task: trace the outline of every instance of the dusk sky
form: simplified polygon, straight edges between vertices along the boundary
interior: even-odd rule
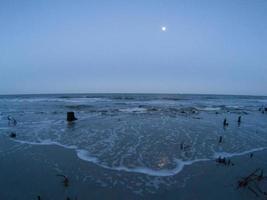
[[[150,93],[198,93],[267,95],[267,0],[212,0],[208,1],[192,0],[157,0],[107,1],[97,0],[93,1],[43,0],[0,0],[0,94],[47,93],[131,92]]]

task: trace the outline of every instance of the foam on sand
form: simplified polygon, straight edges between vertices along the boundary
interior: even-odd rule
[[[128,172],[131,173],[138,173],[147,175],[152,176],[164,177],[169,176],[173,176],[181,172],[185,166],[188,166],[198,162],[210,161],[220,156],[223,157],[229,157],[240,156],[248,154],[253,152],[265,150],[267,149],[267,147],[256,148],[242,152],[231,153],[223,152],[215,152],[213,156],[213,158],[209,158],[197,159],[189,161],[184,161],[179,159],[175,159],[176,167],[172,169],[153,169],[145,167],[137,167],[131,168],[124,166],[112,167],[102,164],[101,163],[97,157],[91,156],[89,152],[87,150],[81,149],[74,145],[64,145],[50,140],[46,140],[39,142],[30,142],[18,140],[14,140],[14,141],[25,144],[34,145],[55,145],[66,148],[67,149],[71,149],[75,150],[78,158],[84,161],[86,161],[95,164],[100,167],[111,170]]]

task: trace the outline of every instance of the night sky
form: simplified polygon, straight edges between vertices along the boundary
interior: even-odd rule
[[[47,93],[81,93],[100,92],[123,93],[127,92],[142,93],[187,93],[232,94],[267,95],[267,0],[216,0],[204,1],[194,0],[175,1],[161,0],[104,1],[98,0],[93,1],[19,0],[0,0],[0,94]]]

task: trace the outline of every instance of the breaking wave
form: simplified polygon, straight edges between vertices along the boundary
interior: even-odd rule
[[[267,147],[265,147],[257,148],[241,152],[232,153],[222,152],[215,152],[212,158],[205,158],[192,160],[188,161],[184,161],[180,159],[175,159],[176,167],[172,169],[158,169],[160,170],[153,169],[146,167],[132,167],[132,168],[124,166],[112,167],[102,164],[101,163],[97,157],[91,156],[89,152],[87,150],[81,149],[74,145],[64,145],[60,143],[51,141],[52,140],[44,140],[40,142],[32,142],[17,140],[13,140],[15,141],[23,144],[36,145],[54,145],[69,149],[75,150],[78,158],[84,161],[92,163],[96,165],[105,169],[117,171],[122,171],[132,173],[138,173],[147,175],[152,176],[164,177],[169,176],[173,176],[181,172],[185,166],[187,166],[200,162],[211,161],[219,157],[219,156],[224,157],[231,157],[240,156],[252,153],[253,152],[262,151],[267,149]]]

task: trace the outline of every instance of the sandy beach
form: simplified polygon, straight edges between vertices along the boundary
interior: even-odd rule
[[[138,173],[119,172],[101,168],[92,163],[84,161],[78,158],[74,150],[68,149],[54,145],[35,145],[21,144],[2,134],[0,137],[1,154],[0,163],[1,168],[0,173],[0,189],[1,187],[0,199],[4,199],[13,200],[17,199],[22,200],[37,199],[38,195],[44,200],[61,199],[77,199],[81,200],[92,199],[183,199],[187,200],[198,199],[260,199],[247,189],[236,189],[238,179],[247,175],[257,168],[262,168],[267,171],[267,151],[254,152],[254,157],[249,159],[249,155],[232,157],[233,166],[218,165],[215,161],[205,161],[186,166],[181,172],[176,175],[167,177],[152,177]],[[69,179],[69,186],[65,188],[61,180],[63,179],[56,174],[65,174]],[[144,184],[140,179],[147,180],[146,184],[142,186],[142,190],[136,192],[135,188],[140,188],[138,184]],[[172,184],[168,186],[160,183],[171,180]],[[260,185],[265,191],[267,188],[267,182]],[[108,178],[105,174],[109,174]]]

